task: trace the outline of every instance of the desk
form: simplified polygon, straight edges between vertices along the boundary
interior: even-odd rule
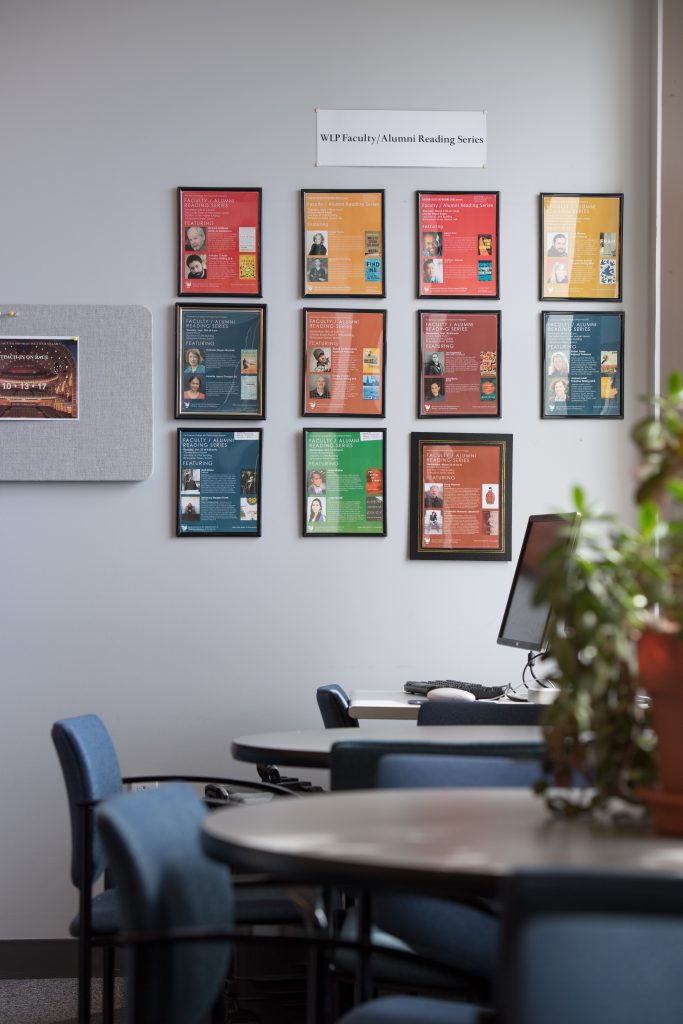
[[[394,743],[407,743],[422,748],[426,745],[435,753],[463,752],[469,744],[491,744],[491,755],[539,757],[544,748],[541,728],[534,726],[435,726],[419,728],[407,722],[395,725],[371,726],[354,729],[343,728],[291,731],[257,734],[236,738],[232,744],[232,754],[237,760],[257,764],[262,763],[305,768],[328,768],[331,746],[342,740],[358,740],[369,739]]]
[[[372,888],[408,887],[440,895],[496,895],[502,878],[520,868],[596,868],[663,873],[683,878],[683,840],[656,836],[649,825],[637,824],[617,827],[592,821],[553,819],[540,798],[526,790],[391,790],[328,794],[216,812],[203,820],[204,846],[210,855],[235,865],[294,881],[363,886],[372,880]]]

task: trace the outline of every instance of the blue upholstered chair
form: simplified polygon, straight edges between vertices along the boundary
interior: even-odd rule
[[[318,705],[325,728],[357,728],[360,723],[349,715],[350,700],[345,690],[339,684],[328,684],[317,688],[316,695]]]
[[[539,725],[544,705],[530,703],[512,703],[506,704],[484,701],[428,701],[419,706],[417,725]]]
[[[123,941],[129,943],[127,962],[127,1007],[129,1024],[196,1024],[220,996],[230,960],[229,941],[144,941],[155,933],[173,934],[173,929],[200,929],[219,933],[231,930],[234,916],[233,891],[229,869],[206,856],[201,845],[200,823],[207,811],[190,787],[182,783],[171,783],[159,789],[119,794],[97,810],[97,824],[120,896]]]
[[[54,723],[52,737],[58,756],[66,785],[71,825],[71,878],[79,893],[79,912],[70,925],[70,933],[78,938],[78,1017],[80,1024],[88,1024],[90,1017],[91,955],[94,945],[103,948],[103,1024],[110,1024],[113,1016],[113,980],[114,962],[112,940],[120,927],[120,907],[116,891],[108,888],[93,897],[91,888],[104,872],[106,860],[97,832],[92,825],[93,807],[121,792],[125,783],[151,781],[149,777],[122,778],[118,758],[109,733],[98,716],[90,714],[62,720]],[[281,889],[275,888],[245,889],[238,895],[236,915],[239,923],[247,924],[299,922],[299,912]],[[222,778],[210,780],[284,795],[286,791],[279,787]],[[210,781],[193,777],[192,781]],[[154,776],[155,781],[168,777]]]

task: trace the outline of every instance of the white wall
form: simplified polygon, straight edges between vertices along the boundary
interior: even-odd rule
[[[14,303],[143,303],[154,316],[155,475],[135,485],[0,484],[3,531],[2,712],[0,938],[61,937],[75,900],[67,880],[67,807],[48,731],[55,718],[94,710],[107,720],[126,770],[230,770],[230,739],[246,732],[318,725],[315,685],[336,680],[349,687],[401,685],[405,679],[452,675],[499,683],[519,676],[522,656],[494,644],[514,563],[412,562],[407,559],[409,432],[430,426],[415,419],[414,193],[416,189],[500,189],[502,197],[501,238],[502,299],[503,325],[503,418],[487,428],[514,433],[513,536],[516,553],[528,515],[563,507],[576,480],[615,508],[626,508],[630,494],[628,429],[648,384],[651,278],[652,11],[643,0],[533,0],[416,4],[407,0],[296,1],[166,0],[4,0],[0,19],[3,251],[0,310]],[[176,185],[264,186],[264,286],[269,318],[263,539],[182,542],[174,538],[175,436],[173,401],[176,197]],[[386,187],[388,288],[388,346],[388,538],[305,541],[300,537],[300,307],[297,251],[300,187]],[[625,192],[626,422],[539,420],[538,192],[579,190]],[[317,107],[487,109],[490,143],[487,170],[315,169],[313,109]],[[483,429],[474,421],[452,421],[452,431]]]

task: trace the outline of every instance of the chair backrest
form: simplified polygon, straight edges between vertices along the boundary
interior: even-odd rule
[[[121,794],[105,804],[97,813],[98,825],[120,897],[124,932],[157,932],[179,927],[229,929],[233,921],[233,895],[229,869],[206,856],[201,845],[201,822],[207,811],[189,785],[171,782],[158,789]],[[219,994],[230,960],[229,942],[202,943],[200,939],[191,942],[143,943],[134,948],[129,958],[128,1005],[133,1007],[131,1024],[196,1024]]]
[[[376,788],[447,788],[456,787],[483,788],[487,787],[508,788],[529,788],[541,777],[541,767],[538,761],[498,757],[451,755],[447,756],[402,754],[382,757],[376,773]]]
[[[680,1019],[683,1002],[683,978],[680,955],[683,944],[683,889],[679,878],[592,872],[538,871],[511,876],[505,887],[501,965],[503,979],[499,1001],[510,1024],[576,1024],[602,1024],[606,1021],[634,1024],[649,1020],[662,1024],[673,1024]]]
[[[419,707],[417,725],[538,725],[544,709],[543,705],[531,703],[503,703],[483,701],[427,701]]]
[[[405,741],[376,739],[367,740],[362,738],[337,741],[333,744],[330,754],[330,785],[332,790],[375,789],[379,764],[381,759],[391,754],[457,756],[469,756],[473,759],[496,757],[531,760],[536,780],[541,772],[539,763],[544,753],[544,747],[541,741],[526,744],[504,741],[483,743],[479,741],[466,742],[462,740],[451,745],[444,741],[437,743],[428,739],[422,741],[418,739]]]
[[[104,853],[95,830],[92,840],[92,870],[90,879],[83,878],[83,853],[85,819],[82,802],[103,801],[122,791],[121,771],[115,749],[108,731],[99,717],[93,713],[57,721],[52,727],[52,737],[59,759],[66,787],[70,814],[72,843],[71,858],[71,876],[73,884],[79,888],[83,885],[93,883],[106,867]]]
[[[339,684],[328,684],[317,688],[316,695],[318,705],[325,728],[359,727],[358,721],[350,716],[348,710],[350,703],[348,695],[344,689]]]

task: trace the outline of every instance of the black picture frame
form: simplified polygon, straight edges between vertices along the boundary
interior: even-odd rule
[[[502,416],[502,314],[500,310],[474,310],[430,309],[418,311],[417,376],[417,415],[419,419],[459,419],[463,418],[498,419]],[[492,338],[485,340],[481,336],[478,343],[474,337],[465,345],[469,327],[478,323],[482,329],[485,323],[492,328]],[[434,320],[434,341],[430,342],[425,336],[431,320]],[[433,396],[429,393],[434,383],[439,383],[440,391]],[[431,363],[434,353],[440,362],[441,373],[436,372],[439,366]],[[479,370],[469,369],[475,359]],[[445,328],[452,324],[451,338]],[[494,343],[494,349],[480,347]],[[455,397],[449,396],[449,380],[452,386],[451,392]],[[435,348],[440,334],[444,339],[438,341],[440,348]],[[457,378],[457,392],[453,386]]]
[[[301,272],[302,294],[304,298],[339,298],[380,299],[386,297],[386,239],[385,216],[385,189],[325,189],[301,189]],[[312,227],[307,215],[307,196],[350,196],[366,195],[379,197],[380,215],[379,240],[374,237],[378,230],[376,225],[361,227],[355,225],[353,230],[345,230],[343,225],[339,224],[339,230],[350,238],[357,239],[356,270],[361,270],[367,284],[373,286],[379,283],[379,288],[371,287],[357,290],[351,285],[340,290],[312,289],[309,285],[329,283],[331,262],[335,259],[334,249],[330,252],[329,228],[319,225]],[[321,271],[326,276],[312,279],[311,275],[316,262],[325,261]],[[319,254],[309,255],[313,250],[311,243],[320,245]],[[322,242],[317,244],[313,238],[318,235],[324,236]],[[378,261],[380,271],[379,278],[375,277]],[[348,246],[345,254],[348,258]],[[309,266],[309,260],[315,261]]]
[[[386,483],[386,428],[363,430],[347,428],[305,428],[303,432],[302,485],[302,537],[385,537],[387,533]],[[335,452],[332,434],[336,436],[340,444]],[[341,524],[344,528],[333,529],[335,515],[337,527]],[[344,476],[350,482],[344,487]],[[354,518],[348,511],[359,513]],[[321,518],[317,520],[313,517],[319,514]]]
[[[544,311],[541,315],[541,380],[540,408],[541,418],[549,420],[586,419],[624,419],[624,338],[625,316],[623,311],[611,310],[607,311]],[[578,373],[571,373],[574,360],[580,366]]]
[[[244,304],[228,303],[176,303],[175,419],[222,419],[260,421],[266,419],[266,366],[267,306],[261,303]],[[203,398],[192,398],[187,386],[195,374],[204,382]],[[195,370],[189,362],[194,352],[196,359]]]
[[[413,432],[411,436],[411,479],[409,533],[410,559],[511,561],[513,435],[506,434],[436,433]]]
[[[262,520],[263,429],[237,430],[222,428],[191,428],[179,427],[177,432],[176,531],[176,537],[261,537]],[[212,476],[211,486],[207,488],[205,478]]]
[[[263,232],[261,187],[215,187],[179,186],[177,190],[178,236],[177,243],[178,260],[177,295],[182,298],[204,297],[209,298],[261,298],[263,294],[262,265],[262,246]],[[194,250],[201,256],[205,278],[195,278],[188,284],[190,277],[186,261],[192,250],[187,243],[185,231],[191,227],[185,215],[184,196],[197,193],[220,194],[237,197],[254,196],[256,224],[235,225],[227,212],[211,208],[207,198],[205,219],[220,223],[219,241],[213,248],[211,240],[211,227],[204,224],[197,225],[205,233],[204,244]],[[243,250],[241,232],[255,229],[254,252],[250,247]],[[232,287],[221,288],[221,280],[228,285],[233,282]],[[234,264],[237,268],[237,274],[229,270]],[[198,212],[192,220],[201,218],[202,214]],[[250,221],[252,212],[243,214]],[[235,227],[237,231],[236,246],[234,242]],[[216,269],[211,266],[215,255]]]
[[[331,308],[305,307],[302,312],[302,415],[306,417],[385,418],[387,312],[383,309]],[[335,387],[336,365],[341,361],[344,368],[343,398],[335,401]],[[357,333],[362,336],[354,340],[342,334],[349,321],[357,320],[366,325],[365,333],[360,327]],[[371,332],[373,321],[378,321],[380,328],[379,346],[375,346]],[[374,352],[378,348],[378,366],[366,362],[366,353]],[[327,382],[318,396],[315,392],[320,376]],[[315,340],[312,324],[317,318],[320,322]],[[373,403],[371,411],[362,411],[364,402]],[[316,361],[315,352],[322,351],[321,362]],[[363,334],[367,335],[368,347],[363,344]],[[349,394],[355,382],[356,394]],[[333,332],[335,320],[338,333]],[[371,378],[380,377],[376,383]]]
[[[484,300],[498,300],[500,296],[500,192],[493,190],[418,190],[416,194],[416,294],[421,301],[439,301],[443,299]],[[445,278],[454,276],[446,273],[444,245],[445,222],[441,226],[428,228],[423,217],[422,199],[429,197],[460,197],[464,200],[463,209],[469,210],[475,196],[494,198],[495,212],[494,224],[490,224],[490,218],[477,220],[476,215],[468,213],[463,218],[471,221],[462,232],[462,237],[471,239],[472,244],[468,253],[466,245],[458,247],[458,263],[462,265],[467,260],[471,270],[476,272],[474,279],[482,281],[482,286],[492,280],[492,288],[482,287],[472,289],[460,288],[454,289]],[[441,280],[427,281],[425,264],[426,260],[441,262]],[[440,236],[437,255],[425,248],[425,235]],[[484,239],[488,239],[489,258],[478,250]],[[484,270],[484,263],[490,263],[491,277],[479,277]],[[495,252],[495,261],[491,256]]]
[[[622,302],[623,227],[624,193],[581,192],[567,193],[545,192],[539,195],[539,299],[544,302]],[[590,223],[601,214],[588,212],[599,204],[606,204],[600,221]],[[558,250],[554,241],[563,239],[564,253]],[[610,213],[608,200],[616,203],[616,210]],[[557,201],[557,209],[551,212],[548,203]],[[594,280],[590,291],[588,285],[588,277]],[[608,280],[612,276],[617,277],[615,282]]]

